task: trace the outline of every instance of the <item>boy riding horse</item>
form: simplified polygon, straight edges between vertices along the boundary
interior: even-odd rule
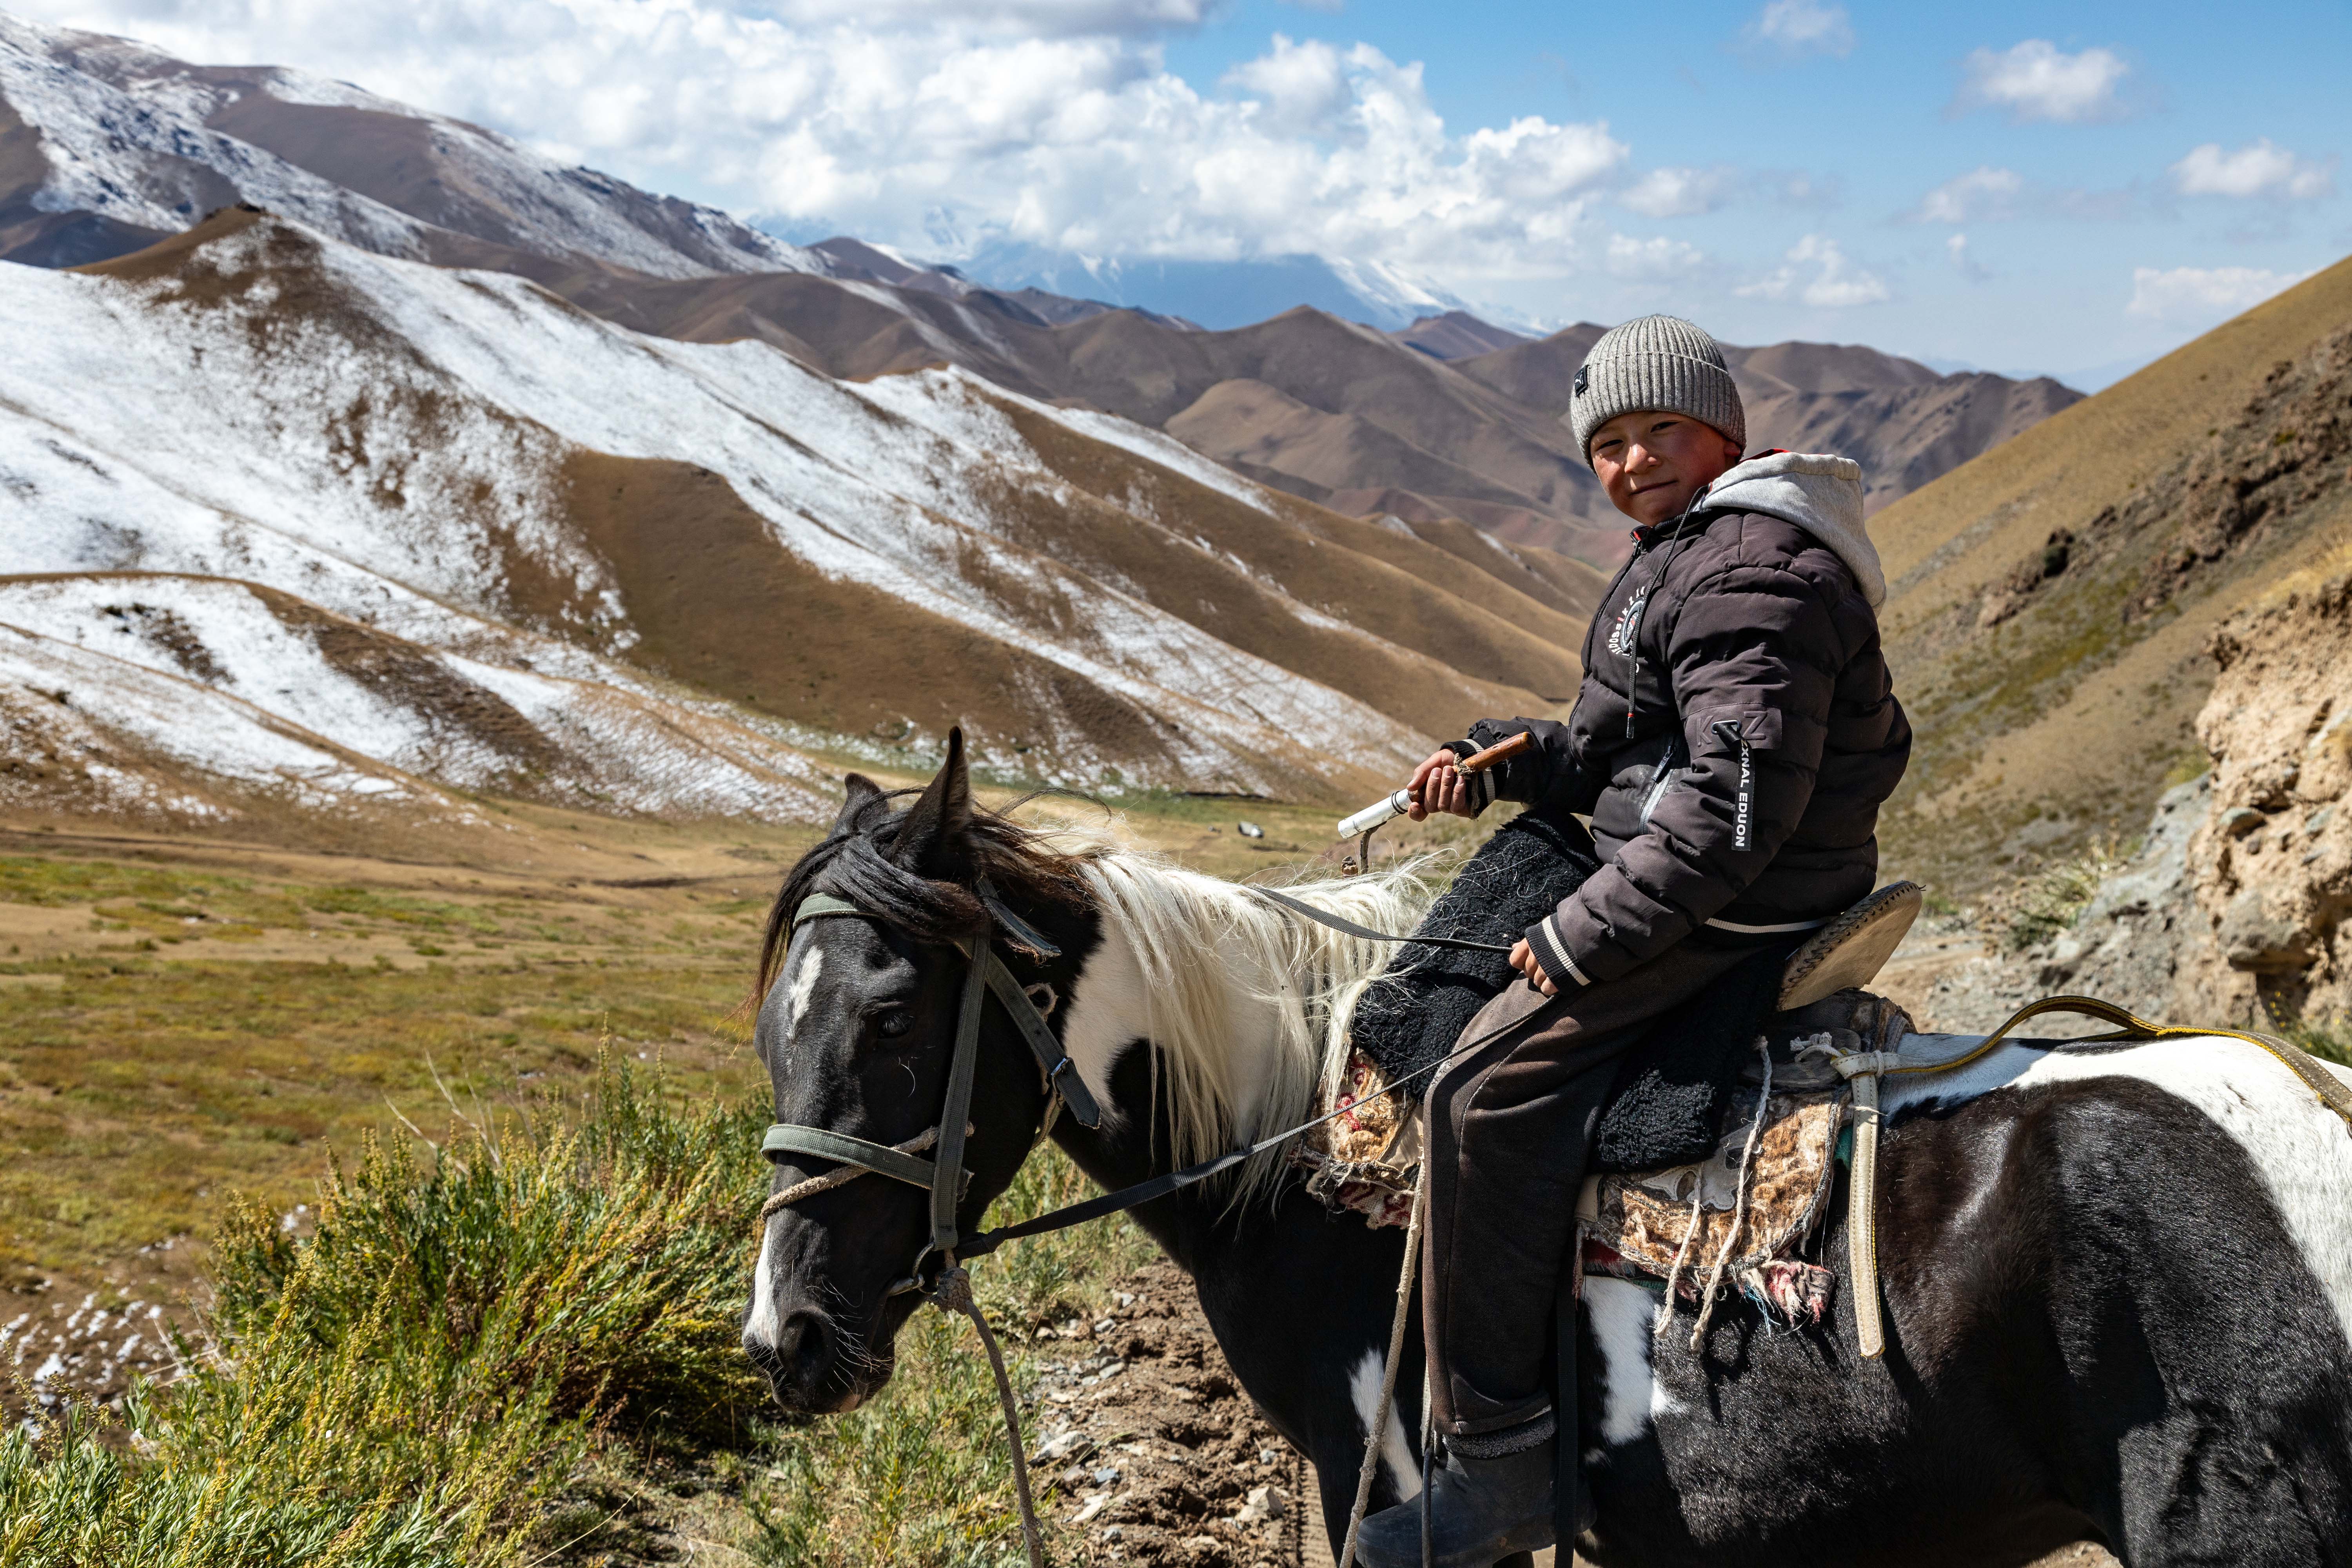
[[[1558,1289],[1591,1136],[1610,1088],[1652,1024],[1766,945],[1793,943],[1871,892],[1876,874],[1876,814],[1906,770],[1911,734],[1883,660],[1875,613],[1886,585],[1864,523],[1859,466],[1843,458],[1772,453],[1743,461],[1745,411],[1717,343],[1692,322],[1657,315],[1621,324],[1598,340],[1576,377],[1570,416],[1584,454],[1614,505],[1634,521],[1634,552],[1604,597],[1583,646],[1583,685],[1568,721],[1484,720],[1415,771],[1413,819],[1438,810],[1472,817],[1497,797],[1556,816],[1588,814],[1602,868],[1516,944],[1509,962],[1528,981],[1495,998],[1462,1037],[1481,1044],[1434,1079],[1426,1099],[1428,1202],[1423,1305],[1434,1422],[1446,1453],[1428,1499],[1435,1568],[1478,1568],[1554,1542],[1556,1443],[1575,1440],[1575,1411],[1554,1412],[1548,1364]],[[1369,1568],[1412,1568],[1423,1561],[1418,1500],[1366,1520],[1359,1556]],[[1459,759],[1524,730],[1537,743],[1491,773],[1462,774]],[[1580,1500],[1569,1502],[1560,1528],[1591,1522]]]

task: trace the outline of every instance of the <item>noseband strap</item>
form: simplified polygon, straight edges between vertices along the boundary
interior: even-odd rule
[[[868,1141],[821,1128],[777,1123],[770,1127],[762,1139],[761,1152],[773,1163],[779,1155],[800,1154],[837,1162],[928,1190],[935,1184],[935,1162]]]

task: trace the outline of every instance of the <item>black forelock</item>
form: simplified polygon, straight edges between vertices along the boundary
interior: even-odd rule
[[[991,919],[973,888],[963,882],[929,878],[899,863],[894,855],[908,813],[892,808],[894,799],[921,795],[920,790],[876,791],[854,807],[788,871],[767,919],[752,1003],[755,1007],[775,978],[791,934],[793,912],[813,893],[822,891],[843,899],[875,916],[878,922],[918,942],[946,945],[987,931]],[[1013,905],[1073,905],[1084,898],[1079,870],[1087,858],[1051,847],[1028,829],[1001,814],[975,807],[968,827],[967,858],[975,878],[985,875]]]

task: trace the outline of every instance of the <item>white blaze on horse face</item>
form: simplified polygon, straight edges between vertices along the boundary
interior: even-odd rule
[[[763,1226],[750,1312],[745,1330],[745,1338],[764,1347],[773,1347],[777,1342],[779,1325],[775,1297],[774,1272],[772,1261],[781,1226]]]
[[[1982,1060],[1950,1073],[1889,1078],[1881,1094],[1889,1119],[1906,1106],[1940,1101],[1955,1103],[2006,1089],[2026,1089],[2119,1077],[2139,1079],[2164,1089],[2206,1114],[2243,1149],[2332,1307],[2340,1329],[2352,1343],[2352,1131],[2277,1059],[2250,1042],[2218,1037],[2192,1037],[2095,1052],[2066,1053],[2003,1046]],[[1930,1036],[1906,1041],[1911,1050],[1948,1049],[1959,1037]]]
[[[1590,1275],[1584,1279],[1584,1310],[1601,1355],[1605,1400],[1599,1429],[1604,1446],[1616,1447],[1635,1441],[1661,1419],[1681,1413],[1685,1407],[1656,1382],[1652,1363],[1653,1327],[1660,1301],[1649,1289],[1632,1281]],[[1588,1459],[1600,1458],[1597,1450],[1587,1455]]]
[[[790,978],[779,1033],[789,1060],[790,1046],[798,1023],[806,1013],[823,966],[824,951],[812,942],[796,964]]]
[[[1418,1465],[1412,1451],[1401,1414],[1392,1403],[1381,1446],[1381,1458],[1388,1469],[1391,1486],[1399,1500],[1409,1500],[1418,1496],[1421,1487]],[[1369,1439],[1378,1408],[1385,1368],[1381,1352],[1368,1350],[1350,1373],[1349,1393],[1360,1426]]]
[[[780,1058],[780,1070],[789,1069],[793,1035],[799,1021],[806,1015],[823,964],[824,950],[811,942],[794,965],[787,982],[782,1016],[778,1022],[776,1047]],[[774,1344],[778,1331],[772,1258],[778,1227],[763,1227],[745,1338],[763,1345]]]

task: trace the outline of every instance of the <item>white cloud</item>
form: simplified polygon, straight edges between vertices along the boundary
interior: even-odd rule
[[[2126,311],[2176,326],[2209,326],[2250,309],[2312,274],[2290,273],[2240,267],[2208,268],[2183,267],[2166,270],[2142,267],[2133,270],[2134,289]]]
[[[1964,61],[1962,83],[1954,106],[1956,110],[1986,107],[2007,110],[2013,121],[2093,121],[2118,118],[2125,110],[2116,90],[2130,69],[2124,60],[2108,49],[2091,47],[2069,56],[2046,40],[2028,39],[2002,52],[1979,47]]]
[[[1818,0],[1771,0],[1743,32],[1748,43],[1770,45],[1790,57],[1821,54],[1842,58],[1851,53],[1857,40],[1848,14],[1843,5],[1820,4]]]
[[[2015,171],[1987,165],[1954,178],[1928,192],[1913,216],[1919,222],[1959,224],[1976,220],[2013,216],[2026,183]]]
[[[934,256],[1005,241],[1086,254],[1222,260],[1308,253],[1473,279],[1551,276],[1600,259],[1607,231],[1591,214],[1629,151],[1601,121],[1559,123],[1532,115],[1498,127],[1448,127],[1430,101],[1419,68],[1361,43],[1347,48],[1279,37],[1207,94],[1166,68],[1160,39],[1203,21],[1212,0],[15,0],[45,18],[136,36],[186,59],[280,60],[523,137],[548,153],[765,219],[802,237],[838,230]]]
[[[1612,235],[1606,245],[1606,268],[1612,276],[1628,280],[1655,280],[1687,276],[1707,266],[1706,254],[1685,241],[1664,237],[1638,240],[1623,235]]]
[[[2315,199],[2334,195],[2334,163],[2318,163],[2300,157],[2263,138],[2229,153],[2217,143],[2205,143],[2195,148],[2169,169],[2177,190],[2182,195],[2239,197],[2270,196],[2298,200]]]
[[[1760,280],[1734,289],[1738,296],[1777,301],[1794,300],[1815,308],[1841,309],[1882,302],[1891,298],[1891,291],[1880,278],[1850,263],[1835,241],[1821,235],[1808,235],[1786,254],[1784,265]]]
[[[1277,32],[1268,53],[1229,69],[1223,84],[1259,100],[1265,106],[1266,125],[1304,132],[1326,126],[1349,103],[1350,92],[1339,51],[1327,43],[1313,39],[1300,44]]]
[[[1987,268],[1973,259],[1969,251],[1969,241],[1966,234],[1956,232],[1948,237],[1946,244],[1948,256],[1956,270],[1969,281],[1979,283],[1988,280],[1992,275]]]
[[[1019,35],[1140,37],[1199,27],[1218,7],[1218,0],[990,0],[984,7],[966,0],[777,0],[757,7],[755,13],[791,26],[813,27],[845,26],[877,30],[952,22],[976,25]]]
[[[1713,212],[1727,203],[1741,180],[1738,171],[1727,164],[1705,169],[1686,166],[1657,168],[1648,172],[1619,196],[1622,205],[1654,219]]]

